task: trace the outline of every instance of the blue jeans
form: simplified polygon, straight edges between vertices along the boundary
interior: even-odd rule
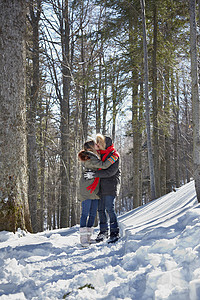
[[[115,232],[119,232],[119,230],[117,218],[115,211],[115,196],[107,195],[103,196],[102,196],[98,204],[98,209],[100,225],[100,231],[104,231],[103,232],[108,230],[108,224],[106,212],[108,213],[110,221],[110,233]]]
[[[82,212],[80,222],[80,227],[92,227],[94,224],[95,219],[97,211],[98,204],[99,200],[97,199],[92,199],[94,200],[89,199],[82,201]]]

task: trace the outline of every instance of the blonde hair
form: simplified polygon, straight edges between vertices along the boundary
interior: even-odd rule
[[[97,134],[96,139],[97,144],[100,145],[101,149],[101,150],[105,150],[106,148],[106,143],[105,138],[102,134],[98,133],[100,134]]]

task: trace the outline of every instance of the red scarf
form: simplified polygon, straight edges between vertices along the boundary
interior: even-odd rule
[[[101,154],[104,154],[102,158],[103,163],[104,162],[107,156],[112,152],[113,152],[112,155],[114,155],[118,157],[119,157],[119,155],[114,147],[113,143],[112,145],[105,150],[101,150],[97,151]],[[90,189],[90,193],[94,193],[93,192],[96,188],[99,182],[99,177],[96,177],[91,185],[90,184],[87,188],[88,192]],[[97,169],[100,170],[101,170],[101,168]]]

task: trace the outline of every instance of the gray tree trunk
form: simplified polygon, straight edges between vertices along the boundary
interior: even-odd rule
[[[179,87],[178,82],[179,78],[178,77],[178,73],[176,76],[177,95],[177,100],[174,109],[175,116],[174,131],[174,153],[175,171],[175,177],[176,187],[179,188],[180,186],[179,166],[179,129],[179,109],[180,111],[179,102]],[[174,88],[172,91],[173,95],[174,93]]]
[[[68,0],[63,0],[63,8],[61,24],[61,31],[62,53],[63,63],[62,67],[63,79],[63,97],[61,100],[61,205],[60,224],[61,228],[69,226],[70,222],[70,148],[69,143],[70,145],[69,138],[69,109],[70,111],[69,104],[70,85],[71,77],[70,73],[69,52],[69,27],[68,4]]]
[[[189,129],[190,123],[188,110],[189,110],[188,100],[188,96],[186,86],[186,85],[184,82],[184,100],[185,106],[184,110],[185,118],[185,131],[184,133],[186,138],[183,145],[184,164],[184,171],[183,173],[185,174],[186,182],[190,182],[190,170],[191,160],[190,156],[188,152],[188,144],[190,144],[189,139]],[[185,80],[183,81],[185,82]],[[184,77],[185,79],[185,76]]]
[[[18,227],[31,231],[31,225],[29,213],[28,200],[27,167],[27,149],[26,130],[25,77],[25,62],[26,52],[24,39],[26,28],[26,1],[12,0],[8,1],[0,0],[0,230],[16,231]]]
[[[106,133],[106,123],[107,107],[108,102],[107,87],[107,69],[105,66],[105,73],[104,77],[105,77],[104,81],[103,92],[103,113],[102,128],[102,134],[105,135]]]
[[[151,196],[151,200],[155,199],[156,195],[155,194],[155,182],[154,169],[154,165],[153,158],[151,141],[150,124],[150,112],[149,108],[148,89],[148,62],[147,47],[146,30],[145,11],[145,2],[144,0],[140,0],[142,12],[143,33],[143,38],[144,58],[144,68],[145,88],[145,110],[146,110],[145,114],[146,120],[147,140],[148,156],[149,166],[150,178]]]
[[[193,116],[193,159],[194,175],[195,185],[197,196],[198,202],[200,202],[200,108],[199,104],[198,83],[198,73],[197,68],[198,64],[197,59],[197,37],[196,20],[195,11],[196,1],[194,0],[189,0],[190,22],[190,44],[191,64],[191,68],[192,90],[192,94]]]
[[[37,7],[36,13],[34,6],[33,1],[31,1],[30,6],[30,20],[32,28],[32,42],[33,48],[32,53],[33,73],[31,90],[30,101],[28,108],[28,158],[29,174],[28,195],[32,226],[33,232],[37,232],[39,228],[37,217],[37,207],[38,185],[38,168],[37,153],[36,130],[36,122],[37,108],[39,92],[39,25],[41,6],[41,1],[38,0],[36,9]]]
[[[39,130],[40,142],[39,148],[40,166],[40,198],[39,215],[38,213],[39,219],[39,223],[38,228],[39,232],[44,230],[44,212],[45,206],[44,208],[45,194],[45,171],[46,151],[46,135],[48,131],[48,119],[49,107],[49,103],[47,99],[46,101],[46,110],[45,121],[44,119],[42,103],[42,101],[39,101],[39,116],[40,126]],[[45,129],[43,129],[43,124],[45,124]]]
[[[85,141],[87,139],[88,131],[88,116],[87,118],[88,113],[87,106],[86,87],[86,81],[85,59],[84,40],[83,20],[83,9],[82,7],[82,12],[80,28],[81,32],[81,53],[82,71],[82,81],[81,85],[82,105],[82,123],[83,135]]]
[[[153,108],[153,132],[152,136],[153,140],[154,160],[155,172],[155,181],[156,197],[158,197],[161,195],[160,188],[160,165],[159,144],[159,138],[158,117],[158,109],[157,88],[157,33],[158,29],[157,20],[157,8],[156,3],[154,3],[153,16],[154,23],[153,34],[153,43],[152,64],[152,88]]]
[[[133,208],[139,207],[141,202],[140,193],[140,184],[141,186],[140,177],[140,153],[139,153],[141,142],[140,137],[139,118],[138,107],[139,103],[138,98],[138,87],[139,83],[138,72],[138,61],[137,50],[135,45],[137,45],[138,33],[138,17],[133,9],[132,13],[133,15],[130,14],[129,21],[129,42],[131,63],[132,75],[131,73],[132,79],[132,123],[133,145],[133,164],[132,168],[133,172],[132,188],[133,198]]]
[[[171,173],[171,169],[170,152],[170,136],[169,138],[170,132],[170,124],[169,120],[170,114],[170,95],[169,90],[170,82],[169,77],[170,79],[170,72],[169,67],[166,63],[165,70],[165,74],[164,79],[165,77],[164,92],[164,116],[165,120],[164,121],[165,131],[164,135],[165,143],[165,150],[164,148],[165,153],[165,157],[166,177],[166,193],[172,192],[171,191],[171,176],[170,178]]]
[[[102,84],[102,66],[101,68],[102,64],[102,60],[101,53],[99,55],[99,83],[97,89],[98,89],[97,93],[96,102],[96,133],[99,133],[101,128],[101,100]]]

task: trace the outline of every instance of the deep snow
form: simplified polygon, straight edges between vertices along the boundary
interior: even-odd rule
[[[92,245],[88,248],[82,248],[79,244],[78,225],[72,228],[51,231],[35,234],[25,233],[19,230],[16,234],[5,232],[0,232],[0,300],[49,299],[93,299],[104,299],[113,300],[117,299],[152,300],[168,299],[173,300],[200,300],[200,204],[197,203],[194,183],[190,182],[176,191],[155,200],[146,205],[125,214],[119,217],[120,229],[122,238],[115,244],[100,243]]]

